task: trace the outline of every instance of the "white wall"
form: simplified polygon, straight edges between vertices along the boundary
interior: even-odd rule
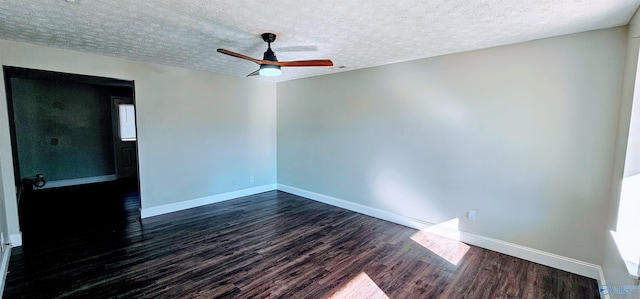
[[[361,70],[286,82],[278,84],[278,183],[354,202],[432,223],[459,218],[461,231],[498,239],[596,264],[601,262],[615,143],[626,43],[626,27],[619,27]],[[478,221],[469,221],[463,217],[468,209],[477,209]]]
[[[143,209],[264,185],[274,184],[276,180],[276,84],[254,80],[216,75],[204,72],[131,61],[103,56],[0,40],[0,64],[4,65],[89,75],[129,80],[134,80],[137,114],[141,194]],[[3,83],[0,89],[0,160],[9,231],[13,234],[18,232],[17,213],[5,92]],[[249,176],[255,176],[255,182],[249,182]]]

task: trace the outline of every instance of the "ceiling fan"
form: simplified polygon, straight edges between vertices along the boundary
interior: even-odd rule
[[[247,75],[247,77],[256,75],[269,76],[279,76],[281,73],[281,67],[308,67],[329,66],[333,66],[333,62],[329,59],[309,60],[283,61],[278,61],[270,46],[271,43],[275,41],[276,35],[272,33],[263,33],[261,36],[264,41],[268,43],[268,48],[264,55],[262,60],[254,58],[225,49],[217,49],[217,52],[239,58],[251,61],[260,65],[259,69]]]

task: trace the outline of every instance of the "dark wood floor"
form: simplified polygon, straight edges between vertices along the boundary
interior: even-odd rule
[[[598,287],[594,280],[415,230],[285,193],[274,191],[165,215],[139,220],[138,197],[124,189],[107,187],[99,195],[81,191],[82,196],[68,196],[70,204],[42,204],[47,211],[40,211],[32,206],[26,208],[29,213],[38,213],[43,223],[30,222],[29,232],[24,232],[24,247],[13,249],[4,294],[5,298],[261,298],[269,297],[288,298],[599,298]],[[85,206],[85,212],[65,213],[56,210],[58,206]],[[64,201],[64,197],[49,200]]]

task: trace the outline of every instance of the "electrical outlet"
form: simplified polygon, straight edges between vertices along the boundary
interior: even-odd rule
[[[254,182],[254,176],[250,176],[249,179],[250,182]]]
[[[472,220],[476,220],[477,213],[476,210],[469,210],[466,215],[468,219]]]

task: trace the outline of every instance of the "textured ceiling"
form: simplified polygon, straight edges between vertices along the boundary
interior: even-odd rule
[[[283,68],[283,75],[275,78],[253,77],[246,80],[282,81],[339,72],[440,55],[628,24],[640,0],[430,0],[385,1],[381,0],[344,0],[306,1],[300,0],[232,1],[190,0],[186,1],[154,0],[0,0],[0,39],[5,39],[99,54],[243,77],[258,68],[253,63],[217,53],[215,48],[224,48],[261,59],[267,45],[259,37],[262,32],[275,32],[278,36],[272,47],[280,60],[331,58],[336,66],[325,68]]]

